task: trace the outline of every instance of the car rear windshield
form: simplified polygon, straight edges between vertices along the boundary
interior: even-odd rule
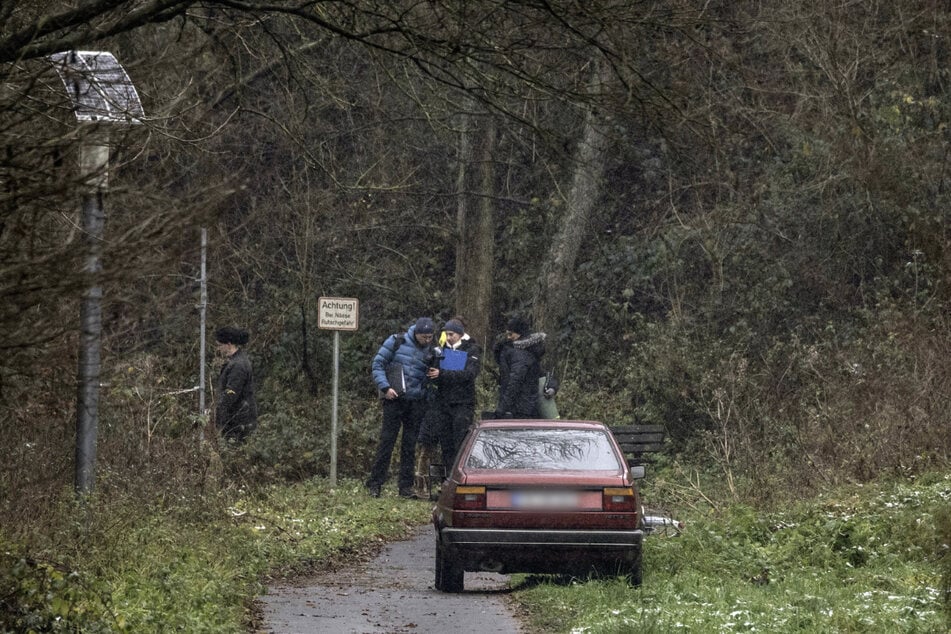
[[[620,469],[619,461],[605,432],[599,430],[555,428],[541,429],[506,429],[490,428],[479,431],[466,462],[467,467],[476,469],[589,470],[616,471]]]

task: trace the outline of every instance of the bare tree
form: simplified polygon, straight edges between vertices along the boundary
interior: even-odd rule
[[[550,333],[555,331],[568,310],[572,280],[579,251],[586,235],[586,231],[599,200],[610,141],[609,133],[606,128],[610,121],[608,115],[594,104],[586,105],[584,121],[573,157],[573,173],[569,190],[565,195],[565,210],[539,273],[538,281],[533,303],[534,317],[538,327]],[[603,63],[593,62],[591,88],[592,93],[602,92],[609,77],[608,70]]]
[[[480,117],[473,114],[463,114],[458,155],[457,216],[455,293],[456,312],[467,317],[470,332],[483,344],[488,336],[494,274],[494,253],[496,214],[494,205],[496,128],[493,116]]]

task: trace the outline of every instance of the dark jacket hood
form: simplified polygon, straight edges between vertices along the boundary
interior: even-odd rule
[[[517,339],[512,344],[516,349],[520,349],[528,351],[532,353],[537,357],[541,357],[544,353],[545,347],[544,343],[547,336],[545,332],[536,332]]]

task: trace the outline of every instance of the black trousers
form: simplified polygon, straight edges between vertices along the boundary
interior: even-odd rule
[[[387,478],[393,450],[401,430],[402,436],[400,451],[400,461],[397,482],[400,489],[413,487],[415,472],[415,447],[421,422],[427,410],[427,402],[419,400],[409,400],[400,398],[392,400],[382,399],[383,416],[380,437],[375,459],[366,484],[370,487],[383,485]]]

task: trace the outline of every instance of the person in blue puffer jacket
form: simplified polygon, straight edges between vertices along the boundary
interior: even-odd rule
[[[399,471],[397,481],[399,496],[410,499],[414,498],[415,448],[418,432],[432,394],[430,375],[437,366],[438,349],[433,346],[434,324],[430,317],[421,317],[404,333],[392,335],[385,340],[372,361],[372,377],[381,395],[382,411],[382,426],[376,454],[366,485],[371,496],[378,497],[387,478],[391,456],[401,429],[402,433]]]

